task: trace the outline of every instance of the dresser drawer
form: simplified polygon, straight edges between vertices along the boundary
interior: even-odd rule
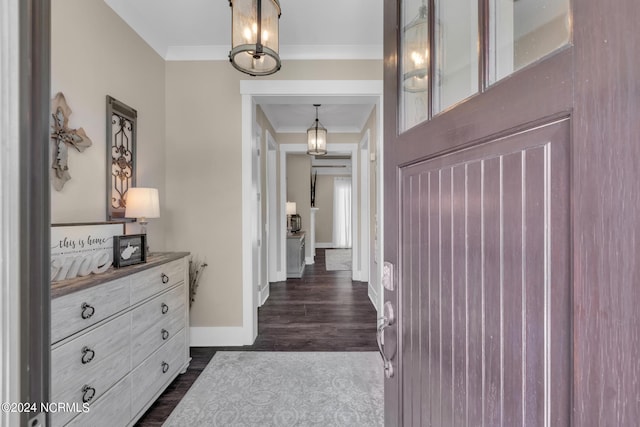
[[[132,358],[133,366],[137,365],[173,336],[185,326],[186,316],[185,306],[186,302],[185,285],[181,285],[149,301],[132,311]]]
[[[183,329],[172,338],[132,372],[131,376],[132,388],[132,415],[135,416],[139,411],[143,409],[147,402],[157,394],[164,384],[173,378],[186,362],[184,350],[185,342],[185,330]]]
[[[143,300],[165,289],[171,288],[185,279],[185,260],[181,259],[156,267],[141,272],[132,277],[131,292],[131,303],[134,304]]]
[[[130,324],[130,314],[127,313],[97,328],[74,339],[51,351],[52,385],[52,394],[54,398],[59,396],[61,392],[67,384],[77,378],[84,378],[90,375],[95,370],[95,366],[100,364],[116,355],[122,355],[123,351],[129,346],[130,340],[129,328]]]
[[[129,377],[126,377],[114,386],[90,407],[90,411],[82,414],[72,420],[68,427],[123,427],[129,424],[132,416],[131,411],[131,381]]]
[[[130,346],[130,314],[126,313],[100,327],[69,342],[51,351],[52,365],[52,402],[77,403],[81,405],[86,400],[90,405],[130,371],[131,367]],[[51,414],[55,425],[62,425],[70,420],[76,414],[61,412]],[[83,350],[85,346],[95,349],[94,359],[87,363],[82,364]],[[85,360],[89,359],[90,355],[86,354]]]
[[[127,308],[130,303],[130,291],[129,287],[130,279],[127,277],[53,299],[51,303],[51,342],[55,343],[114,314]]]

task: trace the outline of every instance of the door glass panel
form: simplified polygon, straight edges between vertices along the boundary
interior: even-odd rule
[[[504,77],[530,64],[570,42],[571,22],[569,0],[490,0],[490,15],[489,82],[494,83]]]
[[[478,0],[436,0],[435,21],[435,82],[433,102],[433,108],[434,114],[442,111],[473,94],[478,92],[479,84],[478,70],[479,62]]]
[[[426,0],[407,0],[402,2],[401,28],[401,79],[400,84],[402,88],[400,92],[400,130],[404,131],[427,119],[428,115],[429,80],[428,75],[429,65],[428,12]]]

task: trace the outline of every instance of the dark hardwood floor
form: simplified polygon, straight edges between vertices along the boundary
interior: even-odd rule
[[[376,336],[376,312],[367,294],[367,283],[351,281],[351,271],[326,271],[324,249],[316,249],[315,265],[307,265],[302,279],[290,279],[284,282],[272,283],[268,300],[259,310],[258,337],[253,345],[241,347],[191,347],[192,361],[186,373],[178,376],[140,420],[136,425],[148,427],[161,425],[186,393],[217,351],[377,351]]]

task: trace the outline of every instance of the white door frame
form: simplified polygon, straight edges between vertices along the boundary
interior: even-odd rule
[[[0,0],[0,16],[2,20],[0,59],[0,92],[2,96],[0,103],[0,147],[2,154],[0,158],[0,250],[1,259],[0,266],[0,365],[1,373],[0,402],[20,402],[20,376],[22,372],[20,354],[20,280],[20,252],[15,248],[20,239],[19,233],[20,203],[19,197],[20,181],[19,129],[20,123],[20,86],[19,81],[20,59],[19,35],[20,31],[19,8],[19,0]],[[3,410],[0,414],[0,425],[20,425],[20,414]]]
[[[253,244],[258,246],[254,248],[257,259],[252,260],[253,266],[252,270],[254,275],[255,291],[257,294],[255,300],[258,306],[262,305],[263,291],[265,279],[265,269],[262,262],[264,258],[263,255],[264,249],[262,239],[262,178],[261,163],[262,155],[261,151],[262,133],[262,128],[258,123],[254,123],[254,138],[252,150],[252,190],[254,194],[254,206],[251,210],[253,213],[253,237],[252,235]]]
[[[268,129],[266,132],[266,178],[267,182],[265,199],[267,204],[266,233],[267,243],[263,246],[267,249],[268,282],[275,282],[279,281],[279,266],[278,261],[279,255],[279,231],[277,193],[277,143],[271,134]]]
[[[371,213],[370,208],[370,184],[369,151],[370,130],[367,128],[359,145],[360,173],[360,243],[360,261],[359,265],[360,275],[360,281],[369,282],[369,267],[370,253],[369,249],[370,235],[370,217]]]
[[[377,135],[383,135],[382,126],[383,84],[382,80],[241,80],[240,85],[240,90],[242,101],[242,200],[243,204],[242,215],[242,259],[243,277],[242,281],[243,297],[243,336],[242,341],[247,344],[252,344],[257,336],[257,309],[255,287],[252,283],[253,274],[252,270],[251,231],[251,212],[248,208],[251,204],[251,176],[252,172],[251,149],[257,102],[261,97],[282,96],[360,96],[375,97],[377,114]],[[279,217],[284,221],[284,207],[281,200]],[[381,225],[383,219],[382,212],[378,211],[378,220]],[[381,141],[377,146],[382,147]],[[283,223],[280,227],[286,228]]]

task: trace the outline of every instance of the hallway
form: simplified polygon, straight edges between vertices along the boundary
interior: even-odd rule
[[[351,271],[325,271],[325,249],[317,249],[315,264],[306,266],[303,277],[272,284],[267,302],[258,310],[259,322],[259,333],[254,345],[243,347],[191,347],[192,361],[186,373],[177,377],[136,425],[141,426],[161,426],[217,351],[377,351],[376,336],[376,311],[367,294],[367,282],[351,282]]]

